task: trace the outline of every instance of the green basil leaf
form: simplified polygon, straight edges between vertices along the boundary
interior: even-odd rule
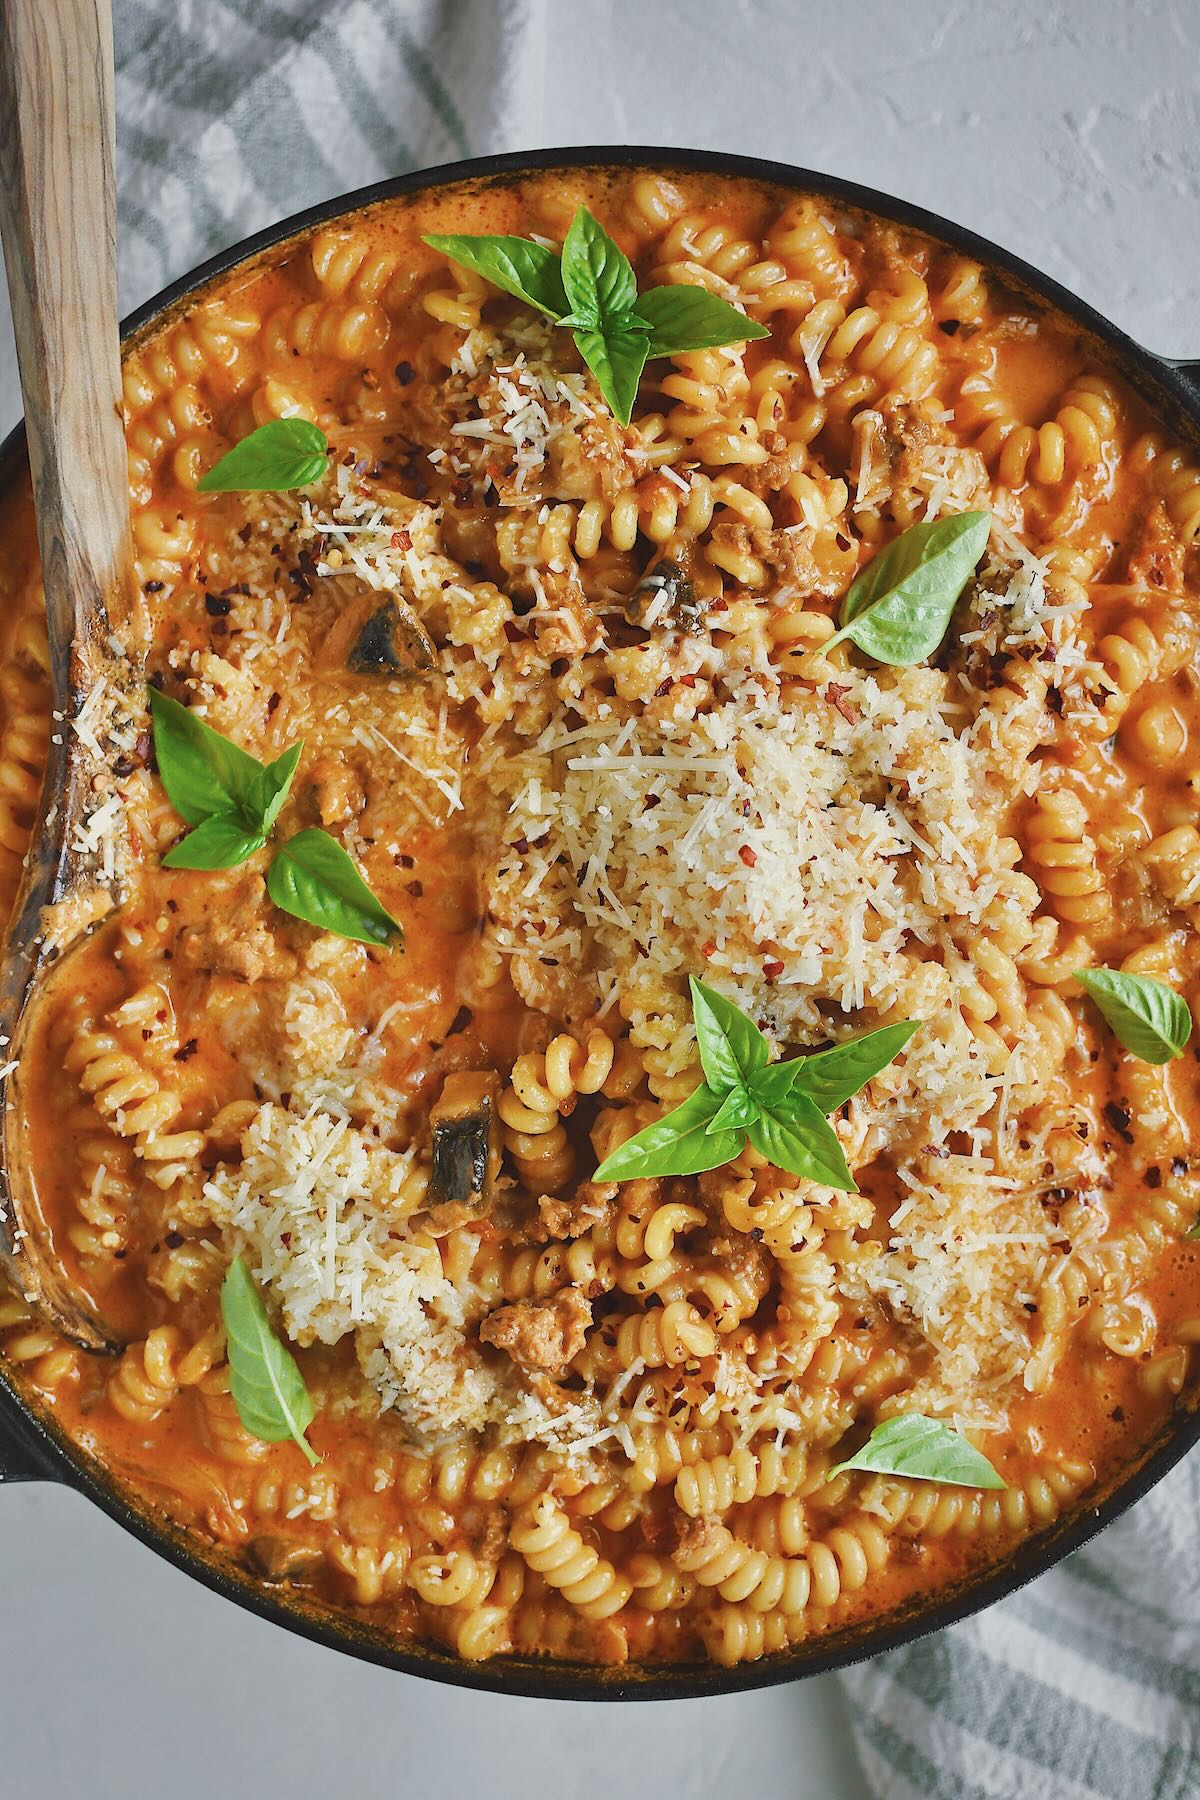
[[[808,1096],[792,1094],[781,1101],[770,1112],[762,1108],[746,1129],[752,1145],[775,1166],[799,1177],[844,1191],[857,1192],[839,1141],[824,1115]]]
[[[1169,986],[1155,979],[1106,968],[1075,971],[1075,977],[1092,998],[1105,1021],[1127,1051],[1140,1060],[1153,1064],[1164,1064],[1182,1055],[1192,1030],[1192,1019],[1186,1000]]]
[[[196,483],[200,492],[288,490],[306,486],[320,479],[328,467],[326,435],[312,422],[293,416],[269,421],[242,439]]]
[[[558,255],[548,248],[521,237],[496,235],[428,234],[422,241],[484,278],[509,295],[528,304],[557,321],[569,311]]]
[[[273,829],[288,793],[303,750],[303,740],[294,744],[275,761],[261,768],[255,787],[254,806],[261,820],[263,833],[268,834]]]
[[[1195,1240],[1200,1239],[1200,1219],[1197,1220],[1184,1235],[1187,1240]]]
[[[218,813],[248,813],[246,824],[259,824],[260,810],[254,805],[263,769],[261,763],[178,702],[153,687],[149,691],[155,752],[160,774],[174,809],[190,824],[197,825]]]
[[[740,1153],[745,1139],[741,1130],[709,1134],[707,1128],[723,1100],[702,1085],[695,1093],[665,1117],[648,1126],[611,1153],[595,1171],[594,1180],[624,1181],[651,1175],[693,1174],[719,1167]]]
[[[713,1134],[719,1131],[735,1131],[744,1132],[759,1111],[758,1106],[744,1086],[740,1082],[727,1092],[717,1112],[706,1127],[707,1134]]]
[[[832,1113],[894,1059],[920,1027],[921,1021],[904,1021],[889,1025],[848,1040],[829,1049],[801,1057],[778,1067],[794,1070],[792,1092],[807,1094],[825,1114]]]
[[[929,657],[940,647],[961,592],[987,546],[991,520],[987,512],[972,512],[912,526],[875,558],[854,582],[843,605],[840,630],[825,642],[824,653],[847,637],[873,659],[891,666],[906,667]]]
[[[684,352],[769,337],[770,329],[749,319],[733,305],[698,286],[678,285],[650,289],[638,296],[634,308],[634,320],[643,323],[650,331],[649,357],[669,356]]]
[[[713,1092],[721,1096],[766,1065],[769,1053],[766,1041],[756,1025],[732,1002],[693,976],[689,981],[700,1059],[706,1083]]]
[[[573,316],[586,327],[601,328],[630,311],[637,297],[636,277],[629,260],[585,207],[579,206],[564,241],[561,262],[562,281]]]
[[[642,372],[647,358],[649,340],[644,333],[617,330],[610,335],[599,329],[585,331],[575,330],[573,336],[577,349],[594,376],[603,397],[620,424],[628,425]]]
[[[265,835],[249,829],[237,814],[220,812],[204,820],[162,858],[163,866],[171,868],[210,871],[238,866],[265,844]]]
[[[754,1072],[747,1080],[747,1088],[757,1106],[771,1111],[781,1105],[785,1107],[792,1094],[802,1058],[772,1065]]]
[[[615,314],[597,325],[595,321],[579,317],[573,312],[556,321],[560,327],[586,331],[592,329],[603,329],[609,332],[639,334],[648,340],[650,328],[633,313]]]
[[[241,1257],[232,1261],[220,1291],[221,1311],[226,1331],[231,1393],[241,1424],[255,1436],[269,1444],[293,1439],[313,1466],[321,1460],[303,1436],[315,1415],[313,1404],[295,1359],[273,1332],[266,1306]]]
[[[984,1489],[1004,1489],[1006,1484],[989,1461],[963,1436],[941,1422],[908,1412],[888,1419],[877,1425],[862,1448],[851,1458],[830,1470],[828,1480],[846,1471],[869,1471],[944,1484]]]
[[[312,827],[296,834],[279,845],[268,873],[267,888],[271,900],[285,912],[319,928],[356,941],[386,945],[394,936],[402,941],[402,929],[373,894],[346,851],[327,831]]]

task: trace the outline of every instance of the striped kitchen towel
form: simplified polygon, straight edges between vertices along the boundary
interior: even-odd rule
[[[386,177],[472,155],[531,145],[538,138],[546,0],[115,0],[122,297],[126,310],[219,249],[298,210]]]
[[[545,0],[116,0],[123,295],[131,306],[212,252],[287,213],[387,175],[449,159],[538,144],[551,13]],[[1200,1513],[1200,1463],[1194,1458],[1096,1543],[1007,1602],[966,1623],[852,1670],[844,1677],[866,1780],[878,1800],[1190,1800],[1200,1796],[1200,1597],[1195,1529]],[[657,84],[650,135],[665,143],[693,139],[687,82],[672,77]],[[613,93],[613,137],[623,136],[625,69],[606,65],[589,38],[589,81]],[[578,28],[592,8],[559,6],[552,15],[556,40]],[[773,8],[772,33],[787,27]]]
[[[1123,1518],[1056,1569],[976,1618],[851,1670],[844,1676],[863,1765],[877,1800],[1193,1800],[1200,1795],[1200,1574],[1196,1546],[1200,1501],[1200,1464],[1194,1454]]]

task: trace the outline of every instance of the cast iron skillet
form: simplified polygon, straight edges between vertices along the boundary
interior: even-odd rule
[[[945,1627],[1005,1597],[1074,1551],[1148,1492],[1200,1440],[1200,1392],[1187,1395],[1150,1445],[1096,1498],[1025,1543],[998,1569],[965,1578],[925,1606],[918,1597],[883,1619],[821,1634],[783,1654],[727,1670],[710,1664],[657,1666],[646,1672],[512,1658],[469,1664],[436,1647],[399,1642],[378,1629],[251,1576],[227,1554],[204,1550],[180,1527],[155,1511],[65,1437],[51,1411],[24,1394],[0,1360],[0,1481],[53,1480],[79,1491],[146,1544],[209,1588],[303,1636],[368,1661],[458,1686],[533,1697],[584,1700],[666,1699],[745,1691],[835,1670]],[[640,168],[745,177],[817,195],[915,229],[996,269],[1028,302],[1047,304],[1073,319],[1176,437],[1200,446],[1200,363],[1173,364],[1140,348],[1092,308],[1013,255],[935,214],[848,181],[766,160],[698,151],[604,146],[541,151],[465,161],[385,181],[293,216],[217,255],[136,311],[122,326],[126,341],[157,325],[171,309],[183,310],[211,280],[328,222],[390,198],[466,181],[507,183],[533,171]],[[19,426],[0,449],[0,491],[25,469],[24,429]]]

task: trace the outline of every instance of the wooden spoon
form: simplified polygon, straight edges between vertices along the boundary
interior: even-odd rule
[[[110,646],[111,631],[137,617],[129,523],[125,445],[121,417],[116,261],[114,81],[110,0],[4,0],[0,8],[0,223],[18,350],[44,584],[56,721],[33,841],[0,969],[0,1056],[17,1064],[0,1085],[4,1155],[0,1189],[0,1262],[20,1291],[55,1325],[88,1350],[113,1351],[121,1345],[58,1262],[38,1197],[22,1090],[20,1053],[46,974],[81,937],[103,898],[93,855],[79,848],[81,824],[98,801],[94,784],[105,763],[71,724],[98,682],[128,687],[131,671]]]

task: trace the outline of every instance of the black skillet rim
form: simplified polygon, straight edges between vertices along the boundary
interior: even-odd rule
[[[727,1669],[710,1664],[649,1665],[646,1670],[605,1672],[592,1665],[507,1658],[471,1664],[429,1645],[407,1646],[354,1618],[298,1601],[268,1587],[219,1555],[204,1556],[184,1529],[117,1490],[115,1479],[59,1432],[51,1411],[28,1403],[7,1370],[0,1370],[0,1479],[52,1479],[77,1490],[142,1542],[205,1586],[257,1615],[327,1647],[394,1670],[464,1688],[532,1698],[590,1701],[682,1699],[751,1691],[838,1670],[952,1625],[1009,1596],[1083,1545],[1150,1491],[1200,1439],[1200,1406],[1186,1405],[1161,1429],[1157,1446],[1142,1457],[1097,1506],[1086,1506],[1023,1545],[1002,1566],[981,1578],[969,1577],[936,1606],[910,1605],[876,1625],[813,1637],[791,1651]],[[858,183],[770,160],[717,152],[647,146],[572,146],[459,161],[385,180],[301,211],[228,247],[164,289],[122,321],[122,338],[126,340],[216,277],[319,226],[387,200],[467,181],[560,170],[639,168],[740,177],[801,191],[908,226],[1011,276],[1033,301],[1047,302],[1098,340],[1151,405],[1200,438],[1200,392],[1181,366],[1151,354],[1081,299],[1019,257],[931,211]],[[23,422],[0,444],[0,489],[25,459]]]

